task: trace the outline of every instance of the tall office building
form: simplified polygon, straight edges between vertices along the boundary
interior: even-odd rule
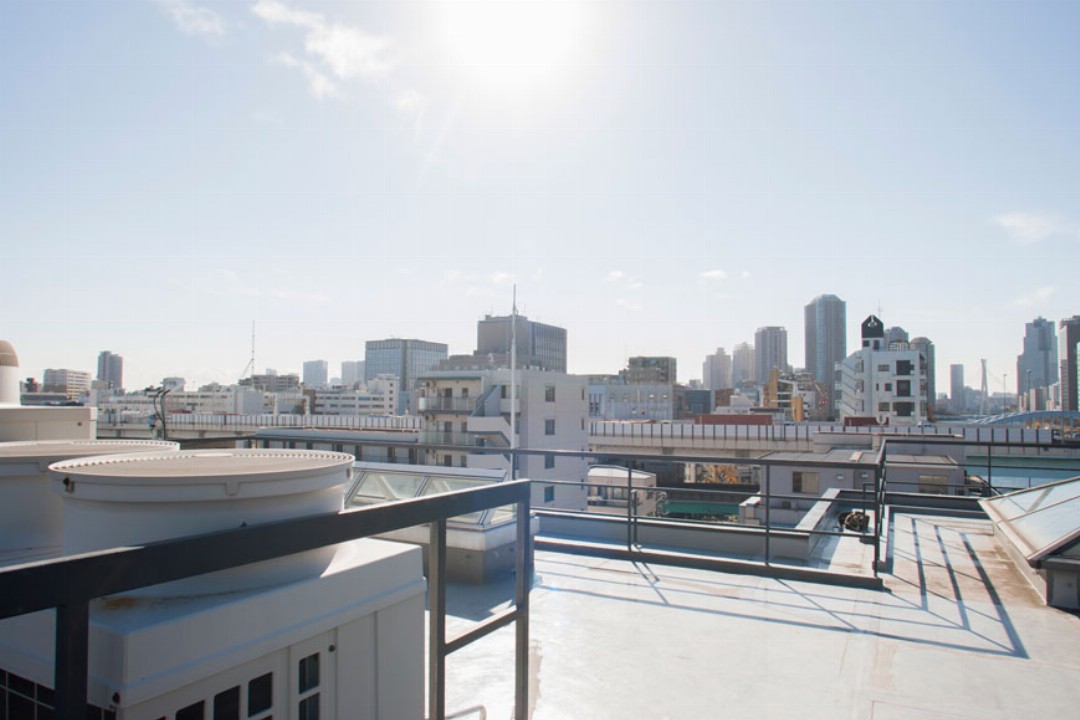
[[[364,361],[343,361],[341,364],[341,382],[343,386],[351,387],[364,380]]]
[[[958,412],[962,412],[965,408],[965,399],[964,366],[961,364],[950,364],[950,404],[953,411]]]
[[[756,383],[755,348],[746,342],[735,345],[732,355],[732,375],[733,385],[737,387]]]
[[[96,379],[105,383],[109,389],[120,390],[123,388],[123,357],[108,351],[103,351],[99,353]]]
[[[516,359],[518,368],[531,368],[565,373],[567,366],[567,333],[564,328],[533,321],[522,315],[517,315],[516,340]],[[513,316],[487,316],[478,322],[476,355],[499,357],[509,355],[514,334],[512,323]]]
[[[714,354],[706,356],[703,364],[702,377],[704,387],[710,390],[726,389],[732,387],[732,359],[721,346]]]
[[[836,406],[834,389],[836,364],[847,357],[846,333],[846,303],[835,295],[828,294],[819,296],[805,306],[805,367],[821,388],[829,394],[829,414],[834,415]]]
[[[1061,410],[1075,412],[1080,410],[1080,403],[1078,403],[1078,385],[1080,381],[1078,374],[1078,343],[1080,343],[1080,314],[1073,317],[1061,320],[1059,327],[1059,375],[1061,394]]]
[[[313,360],[303,362],[303,383],[306,388],[326,388],[328,381],[328,362],[325,360]]]
[[[626,383],[640,383],[673,384],[677,382],[677,361],[675,357],[652,356],[638,356],[629,359],[627,369],[620,373]]]
[[[1045,389],[1057,383],[1059,376],[1057,336],[1053,322],[1038,316],[1033,322],[1026,323],[1023,344],[1023,351],[1017,358],[1017,395],[1027,399],[1027,409],[1045,409],[1037,406],[1043,403],[1030,403],[1035,395],[1040,395],[1045,402]]]
[[[755,334],[755,370],[756,382],[760,383],[767,382],[771,372],[774,368],[782,372],[788,371],[787,340],[787,333],[785,328],[776,326],[766,326],[758,329]]]
[[[387,339],[366,342],[364,374],[366,380],[374,380],[380,375],[393,375],[399,379],[398,414],[403,413],[410,405],[411,399],[420,375],[436,368],[441,360],[448,359],[448,348],[446,344],[413,339]]]
[[[64,393],[71,401],[79,401],[91,388],[91,376],[89,372],[67,369],[46,369],[43,374],[42,391],[49,392]]]
[[[927,338],[922,336],[911,339],[909,348],[919,351],[926,364],[925,371],[927,387],[926,392],[928,416],[932,419],[934,407],[937,400],[936,390],[935,349],[933,342]]]

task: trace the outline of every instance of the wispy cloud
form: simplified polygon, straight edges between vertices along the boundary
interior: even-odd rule
[[[1028,294],[1014,300],[1014,305],[1029,307],[1045,304],[1055,294],[1055,287],[1051,286],[1044,286],[1035,290]]]
[[[186,33],[211,39],[223,36],[226,31],[224,20],[219,14],[208,8],[196,5],[188,0],[157,0],[157,4],[174,22],[180,30]]]
[[[721,269],[713,269],[700,273],[700,277],[705,280],[712,281],[722,281],[728,279],[728,273]]]
[[[626,298],[620,298],[615,301],[616,306],[632,312],[638,312],[643,308],[640,304]]]
[[[996,216],[993,221],[1006,231],[1015,242],[1025,246],[1034,244],[1053,237],[1072,235],[1080,238],[1080,225],[1074,224],[1052,215],[1027,212],[1012,212]]]
[[[497,271],[489,276],[489,280],[496,285],[507,285],[516,282],[516,276],[511,273],[501,271]]]
[[[414,90],[406,90],[401,92],[395,97],[393,105],[396,111],[403,117],[419,125],[423,119],[428,107],[428,101],[423,95]]]
[[[626,277],[625,273],[620,270],[612,270],[607,274],[606,279],[607,282],[616,282]]]
[[[321,100],[325,98],[332,98],[338,95],[337,87],[330,79],[309,62],[298,59],[286,52],[282,52],[276,58],[279,63],[287,67],[298,68],[304,73],[308,81],[309,89],[313,96]]]
[[[285,64],[302,69],[307,77],[313,94],[317,97],[329,97],[338,93],[329,76],[342,81],[356,78],[374,79],[387,74],[394,65],[390,55],[391,41],[387,38],[371,34],[352,26],[327,20],[322,14],[293,8],[277,0],[260,0],[251,7],[251,12],[269,24],[293,26],[304,31],[303,46],[313,63],[288,55],[292,62]]]
[[[750,271],[744,269],[741,273],[741,278],[744,279],[748,279],[752,276],[751,275]]]

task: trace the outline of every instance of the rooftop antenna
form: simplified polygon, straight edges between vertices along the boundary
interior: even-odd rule
[[[517,362],[516,343],[516,323],[517,317],[516,294],[516,283],[513,287],[511,325],[511,345],[510,354],[511,376],[511,398],[510,408],[511,450],[515,451],[517,447],[516,422],[516,366]],[[511,452],[511,480],[516,479],[516,452]]]

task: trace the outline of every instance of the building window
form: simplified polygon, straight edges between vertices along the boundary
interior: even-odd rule
[[[896,363],[896,375],[904,376],[911,375],[913,370],[913,363],[909,360],[898,360]]]
[[[545,385],[545,402],[555,402],[555,385]]]
[[[175,720],[204,720],[205,716],[205,705],[204,701],[200,701],[192,704],[177,711],[175,715]]]
[[[888,372],[889,370],[889,365],[887,364],[878,364],[877,367],[877,371],[880,372]]]
[[[300,660],[298,664],[298,691],[301,696],[298,707],[297,720],[319,720],[319,694],[318,689],[320,681],[319,653],[315,653]]]
[[[549,485],[544,488],[544,502],[547,504],[553,503],[555,495],[555,490],[554,486]]]
[[[544,427],[545,427],[545,435],[550,436],[555,435],[555,419],[546,419]]]
[[[925,475],[921,474],[918,476],[919,484],[919,492],[927,494],[947,494],[948,480],[946,476],[942,475]]]
[[[884,388],[885,392],[892,392],[893,386],[892,388],[892,383],[885,383]]]
[[[888,412],[890,409],[890,403],[886,402],[880,402],[878,405],[878,412]]]
[[[915,403],[911,402],[896,402],[894,405],[894,410],[899,417],[910,417],[914,415]]]
[[[443,456],[442,461],[443,465],[448,467],[452,466],[452,459],[453,461],[452,455],[448,454]]]
[[[794,471],[792,475],[792,493],[798,493],[819,494],[819,473],[815,472]]]
[[[555,457],[552,455],[544,455],[544,465],[545,469],[553,469],[555,466]]]
[[[896,394],[902,397],[911,397],[911,381],[907,380],[901,380],[896,383],[897,387]]]
[[[214,696],[213,701],[213,720],[239,720],[240,716],[240,687],[236,686]]]
[[[248,718],[255,717],[258,713],[272,709],[273,699],[273,673],[268,673],[251,680],[248,684]]]

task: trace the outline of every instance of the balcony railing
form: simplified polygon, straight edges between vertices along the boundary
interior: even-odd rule
[[[417,405],[419,412],[438,413],[471,413],[476,409],[477,399],[468,397],[447,397],[437,396],[435,397],[423,397],[417,398]]]

